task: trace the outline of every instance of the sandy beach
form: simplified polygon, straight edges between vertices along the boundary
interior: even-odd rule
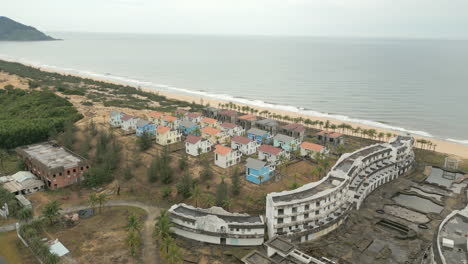
[[[305,119],[308,118],[312,120],[320,120],[324,122],[328,120],[332,124],[338,125],[343,123],[348,124],[355,128],[359,127],[363,129],[375,129],[378,133],[381,132],[387,133],[388,132],[396,134],[401,133],[398,131],[369,126],[363,124],[350,122],[343,122],[343,121],[330,118],[325,118],[317,116],[303,114],[280,110],[273,108],[258,107],[252,105],[248,105],[249,107],[257,109],[260,112],[264,110],[268,110],[272,113],[283,115],[287,115],[291,117],[301,117]],[[436,145],[436,151],[439,152],[458,156],[464,159],[468,159],[468,146],[442,140],[434,138],[418,136],[414,135],[416,139],[425,139],[430,141]],[[143,90],[154,93],[160,94],[172,99],[182,100],[189,102],[203,103],[204,105],[209,104],[214,107],[218,107],[218,105],[228,103],[227,101],[203,97],[172,93],[163,91],[158,91],[143,87],[138,87]],[[68,73],[49,69],[41,67],[40,69],[44,71],[55,72],[63,74],[74,75],[79,77],[88,78],[110,83],[115,83],[125,85],[129,85],[127,84],[109,80],[82,75]],[[235,104],[243,107],[246,104],[236,103]],[[14,85],[16,78],[12,78],[11,82]],[[32,67],[39,68],[32,65],[27,65]],[[5,80],[5,74],[1,77]]]

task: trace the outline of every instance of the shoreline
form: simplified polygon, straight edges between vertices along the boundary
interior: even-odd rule
[[[363,129],[375,129],[379,133],[401,133],[406,131],[399,131],[401,130],[383,128],[351,121],[345,121],[330,117],[318,116],[320,115],[307,114],[275,108],[275,104],[265,103],[272,106],[265,107],[229,100],[216,99],[208,96],[196,95],[198,91],[194,91],[194,95],[181,94],[159,90],[155,88],[134,85],[129,82],[106,79],[104,75],[102,77],[90,76],[86,74],[72,73],[65,70],[61,70],[57,67],[37,66],[32,64],[14,60],[1,58],[3,60],[23,64],[44,71],[53,72],[66,75],[70,75],[85,78],[93,79],[98,81],[131,86],[145,91],[162,95],[168,98],[189,102],[203,103],[203,105],[210,104],[210,106],[216,107],[220,104],[232,102],[240,106],[248,106],[259,111],[267,110],[273,113],[281,115],[287,115],[293,118],[299,117],[326,122],[328,120],[332,124],[338,125],[343,123],[348,124],[355,128],[359,127]],[[468,145],[466,145],[432,137],[419,135],[408,131],[411,134],[417,139],[424,139],[430,141],[436,145],[436,151],[441,153],[459,156],[468,160]],[[93,74],[97,76],[102,74]],[[312,112],[319,113],[314,111],[310,110]]]

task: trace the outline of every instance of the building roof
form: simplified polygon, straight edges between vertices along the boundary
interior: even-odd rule
[[[138,127],[142,127],[147,125],[151,123],[150,122],[146,120],[140,118],[137,122],[136,125]]]
[[[239,114],[236,111],[232,110],[224,110],[218,113],[222,115],[232,116],[236,116]]]
[[[309,142],[304,142],[299,146],[302,148],[311,150],[319,152],[320,151],[326,147],[313,143]]]
[[[305,131],[305,127],[303,125],[295,123],[292,123],[288,124],[284,126],[282,126],[283,129],[290,130],[298,132],[302,132]]]
[[[57,239],[49,243],[49,249],[50,253],[54,254],[60,257],[61,257],[69,253],[69,250]]]
[[[127,121],[133,118],[134,118],[134,116],[126,114],[124,114],[121,118],[122,121]]]
[[[268,134],[268,132],[267,131],[256,128],[252,128],[248,130],[247,133],[248,133],[256,135],[262,136],[266,134]]]
[[[110,115],[111,117],[119,115],[119,116],[123,114],[122,112],[114,110],[113,109],[110,113]]]
[[[272,260],[265,255],[256,250],[254,250],[250,252],[242,258],[243,263],[248,264],[274,264],[273,260]]]
[[[247,168],[251,168],[256,170],[260,170],[261,168],[265,167],[267,163],[263,161],[257,159],[249,158],[246,161],[246,165],[245,165]]]
[[[12,175],[12,179],[18,182],[22,182],[29,179],[37,179],[35,175],[28,171],[18,171],[18,172]]]
[[[169,127],[162,126],[158,126],[156,130],[156,131],[158,134],[162,134],[166,133],[171,130]]]
[[[151,111],[153,112],[148,113],[148,116],[156,119],[160,118],[163,114],[162,112],[155,111]]]
[[[224,146],[219,144],[215,146],[215,148],[214,152],[221,155],[227,155],[230,151],[231,153],[232,149],[226,146]]]
[[[57,168],[62,167],[66,168],[70,168],[79,166],[84,159],[60,146],[49,142],[44,142],[46,143],[42,143],[25,146],[18,148],[20,152],[24,152],[28,156],[33,159],[37,161],[49,169]]]
[[[265,245],[274,249],[285,255],[287,255],[293,251],[296,248],[294,244],[290,242],[285,239],[278,236],[272,237],[269,241],[265,242]]]
[[[257,119],[257,117],[255,115],[251,114],[246,114],[248,115],[243,115],[238,118],[241,119],[249,121],[256,121]]]
[[[264,120],[260,120],[255,123],[258,125],[273,127],[278,126],[278,122],[272,119],[262,119]]]
[[[202,138],[200,136],[188,135],[186,139],[186,143],[187,142],[191,144],[195,144],[201,140]]]
[[[196,126],[197,126],[197,124],[193,122],[186,120],[184,120],[180,122],[179,125],[185,128],[192,128]]]
[[[196,118],[202,116],[202,114],[198,112],[188,112],[186,115],[187,117],[192,118]]]
[[[20,195],[15,195],[15,197],[24,207],[28,207],[32,206],[30,201],[23,195],[19,194]]]
[[[232,123],[226,122],[224,123],[222,123],[221,126],[222,127],[230,129],[235,129],[233,128],[237,127],[237,125]]]
[[[173,122],[177,120],[177,118],[173,116],[167,115],[165,116],[163,116],[162,119],[163,120],[167,122]]]
[[[216,135],[221,132],[221,130],[216,128],[210,127],[206,127],[200,130],[202,131],[200,132],[205,133],[211,135]]]
[[[274,136],[274,139],[282,142],[289,143],[295,140],[295,138],[285,135],[281,134],[278,134]]]
[[[20,192],[20,191],[28,189],[41,188],[44,184],[44,182],[38,179],[33,175],[31,173],[32,177],[25,178],[24,179],[22,175],[19,180],[14,178],[16,174],[12,176],[11,175],[11,180],[3,184],[3,187],[7,190],[12,193]]]
[[[335,132],[327,131],[324,130],[320,132],[316,135],[326,135],[331,138],[337,138],[345,135],[343,135],[343,134]]]
[[[201,121],[205,123],[213,124],[217,122],[217,120],[212,118],[206,117],[204,117]]]
[[[231,137],[231,141],[236,142],[242,144],[247,144],[251,142],[253,142],[253,140],[249,138],[241,136],[236,136],[232,138]]]
[[[260,151],[274,155],[277,155],[283,151],[281,150],[283,149],[279,148],[269,145],[262,144],[258,149],[258,151]]]
[[[183,204],[176,204],[172,206],[168,211],[191,217],[192,218],[199,218],[211,215],[215,216],[221,219],[227,223],[248,224],[263,224],[263,219],[259,216],[251,216],[247,214],[243,213],[232,213],[225,210],[223,208],[214,206],[210,208],[205,209],[201,208],[197,208],[189,205]]]

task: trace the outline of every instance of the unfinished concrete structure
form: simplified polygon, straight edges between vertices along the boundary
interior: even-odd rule
[[[169,210],[172,225],[172,230],[178,235],[186,238],[209,243],[216,244],[236,246],[250,246],[261,245],[264,241],[264,221],[262,216],[251,216],[247,214],[233,213],[228,212],[219,207],[212,207],[207,209],[197,208],[184,204],[175,204]]]
[[[48,188],[55,189],[77,183],[83,180],[83,173],[89,169],[89,161],[71,151],[52,142],[41,143],[19,147],[16,150],[19,157],[23,159],[29,171],[40,178],[45,183]]]
[[[414,162],[414,154],[412,148],[415,140],[410,136],[397,136],[388,143],[377,144],[365,147],[354,152],[342,155],[326,177],[317,182],[310,183],[294,190],[267,194],[266,213],[268,232],[269,237],[280,235],[293,242],[302,242],[316,239],[332,231],[342,224],[346,219],[350,210],[359,208],[365,197],[377,187],[396,178],[409,170]]]
[[[10,176],[0,177],[0,181],[5,189],[12,193],[16,195],[21,194],[29,194],[35,192],[44,188],[44,182],[40,180],[34,175],[28,171],[20,171]]]

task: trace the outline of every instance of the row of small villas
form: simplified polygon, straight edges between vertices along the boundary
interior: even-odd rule
[[[215,244],[238,246],[247,246],[262,245],[269,238],[265,245],[267,249],[267,253],[256,251],[251,252],[243,258],[243,263],[334,263],[324,258],[317,259],[298,251],[292,243],[297,243],[314,240],[334,230],[345,222],[351,210],[359,209],[363,201],[373,190],[386,183],[393,180],[406,173],[412,168],[415,157],[413,151],[414,139],[408,135],[400,135],[385,143],[376,144],[359,149],[352,153],[345,153],[322,180],[310,183],[293,190],[267,194],[265,216],[250,216],[245,214],[229,213],[220,208],[214,207],[207,209],[197,208],[183,204],[173,205],[169,210],[174,232],[178,235],[190,239]],[[252,164],[260,168],[263,164]]]
[[[161,112],[149,112],[146,120],[117,111],[111,111],[109,121],[111,127],[120,127],[125,131],[130,132],[135,131],[137,137],[147,133],[155,137],[155,141],[161,145],[168,145],[185,140],[185,149],[187,154],[196,156],[213,151],[214,155],[214,164],[222,168],[227,168],[240,163],[242,156],[249,156],[257,155],[257,158],[248,157],[246,164],[246,179],[257,184],[269,180],[274,173],[277,166],[290,159],[290,153],[299,150],[301,156],[314,158],[317,153],[327,153],[328,151],[324,146],[309,142],[303,142],[306,128],[300,124],[288,124],[281,126],[276,120],[268,119],[260,119],[254,115],[241,115],[237,112],[232,110],[221,110],[211,107],[206,107],[203,113],[191,112],[176,110],[176,116],[168,115]],[[323,131],[317,135],[318,140],[324,144],[344,144],[344,138],[342,133]]]

